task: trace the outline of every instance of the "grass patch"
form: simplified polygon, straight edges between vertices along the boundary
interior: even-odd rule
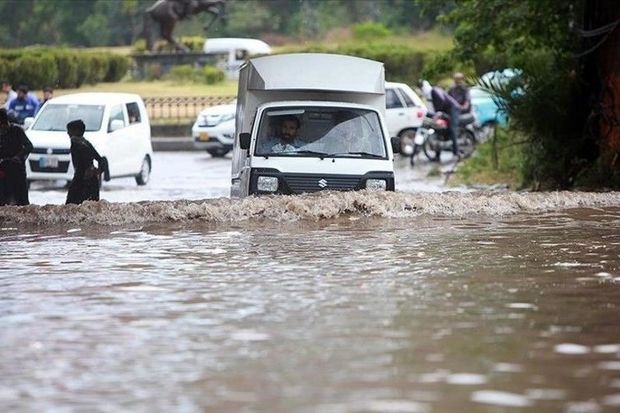
[[[481,184],[485,185],[506,184],[512,189],[518,189],[522,186],[523,178],[522,173],[524,161],[522,147],[525,138],[518,133],[509,129],[497,128],[495,136],[480,144],[472,156],[461,163],[450,180],[452,186]]]
[[[237,95],[237,81],[233,80],[227,80],[219,84],[213,85],[194,83],[181,83],[173,81],[163,80],[159,81],[125,81],[109,83],[101,83],[94,85],[85,85],[76,89],[60,89],[55,91],[55,96],[63,95],[73,93],[102,92],[135,93],[143,97],[152,96],[233,96]]]

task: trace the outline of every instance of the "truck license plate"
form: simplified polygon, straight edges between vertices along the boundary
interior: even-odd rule
[[[39,166],[42,168],[57,168],[58,166],[58,157],[52,156],[42,156],[39,160]]]
[[[210,138],[208,133],[206,132],[200,132],[199,136],[199,140],[202,141],[209,141]]]

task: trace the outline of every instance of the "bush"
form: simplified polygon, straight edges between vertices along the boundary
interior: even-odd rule
[[[170,71],[166,74],[165,79],[174,81],[182,83],[188,83],[198,81],[197,72],[192,65],[180,65],[172,67]]]
[[[55,55],[55,57],[59,75],[55,84],[56,87],[63,88],[74,88],[78,83],[78,62],[74,55],[64,52],[60,52]]]
[[[110,56],[109,61],[108,70],[104,79],[105,82],[115,82],[121,80],[128,73],[130,66],[130,61],[128,57],[117,55],[113,55],[115,56]]]
[[[47,85],[51,85],[55,84],[58,77],[58,69],[55,61],[52,55],[48,54],[39,56],[31,55],[26,55],[16,59],[12,66],[10,78],[14,84],[24,84],[28,85],[30,89],[40,89]]]
[[[205,66],[202,70],[203,79],[206,83],[210,85],[220,83],[224,81],[225,75],[223,71],[216,67],[212,66]]]
[[[106,53],[100,54],[86,53],[63,48],[36,48],[12,49],[0,49],[0,59],[4,62],[0,68],[0,74],[14,84],[24,83],[35,89],[50,85],[63,88],[71,88],[78,87],[85,83],[95,83],[105,81],[118,81],[126,74],[130,64],[129,57]]]
[[[7,80],[9,77],[11,73],[12,69],[12,65],[10,61],[4,58],[0,57],[0,80]]]
[[[392,34],[390,30],[386,26],[382,24],[368,21],[369,22],[360,23],[353,25],[352,30],[354,38],[358,40],[369,41],[386,38]]]

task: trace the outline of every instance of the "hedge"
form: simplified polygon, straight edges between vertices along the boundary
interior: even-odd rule
[[[85,83],[92,84],[100,82],[113,82],[118,81],[125,76],[129,69],[131,61],[128,57],[109,53],[100,53],[84,52],[61,48],[27,48],[23,49],[0,49],[0,77],[11,82],[15,86],[21,84],[26,84],[32,89],[41,89],[46,86],[50,86],[58,88],[76,88]]]

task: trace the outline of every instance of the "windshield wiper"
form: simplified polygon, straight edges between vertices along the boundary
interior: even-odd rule
[[[329,156],[329,154],[325,152],[316,151],[310,150],[297,150],[293,152],[293,151],[287,153],[298,154],[305,154],[316,155],[322,157]]]
[[[383,155],[379,155],[372,153],[361,151],[357,151],[353,152],[345,152],[333,153],[328,156],[348,155],[354,155],[365,156],[379,159],[383,159],[384,157]]]

